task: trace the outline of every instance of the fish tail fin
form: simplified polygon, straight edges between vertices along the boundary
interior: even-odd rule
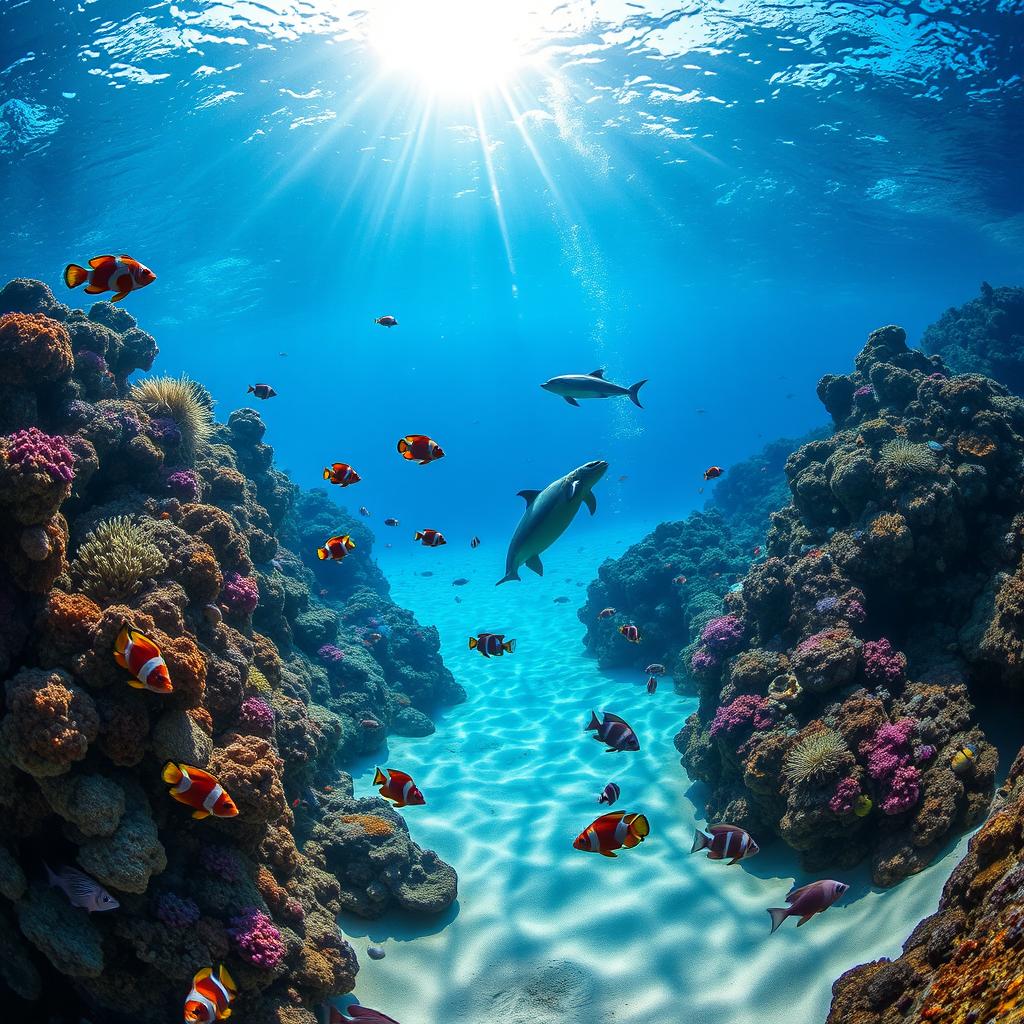
[[[249,393],[255,394],[255,387],[253,386],[248,386],[246,394],[251,394]]]
[[[638,398],[639,390],[647,381],[647,378],[632,385],[628,390],[630,400],[639,408],[643,408]]]
[[[789,915],[789,908],[768,908],[768,913],[770,914],[772,922],[771,935],[775,932]]]
[[[330,554],[327,549],[323,547],[317,547],[317,553],[319,560],[326,560]]]
[[[89,270],[79,265],[72,263],[65,267],[63,275],[65,283],[69,288],[76,288],[88,279]]]
[[[641,813],[636,815],[631,823],[630,828],[641,840],[647,837],[650,833],[650,828],[649,821],[645,815]]]
[[[170,784],[177,784],[183,778],[183,774],[176,764],[172,762],[167,762],[162,769],[161,776],[164,782]]]
[[[508,653],[514,653],[516,645],[516,639],[511,639],[503,643],[503,649]]]
[[[600,723],[597,717],[596,712],[592,711],[590,722],[584,731],[596,730],[600,728]]]
[[[409,451],[410,445],[406,440],[407,439],[403,438],[398,441],[397,446],[397,451],[404,456]]]
[[[475,637],[470,637],[468,641],[468,649],[473,650],[477,649],[478,645],[478,639]]]
[[[233,995],[237,994],[237,985],[225,966],[221,964],[218,970],[218,977],[221,982],[229,991]]]
[[[707,836],[699,829],[695,829],[693,842],[690,853],[694,853],[708,848],[709,844]]]
[[[424,536],[421,531],[416,531],[413,536],[414,541],[420,541]]]
[[[331,470],[327,468],[324,468],[323,473],[323,479],[328,481],[331,477]]]
[[[379,767],[376,767],[373,781],[373,785],[381,785],[386,784],[387,778]]]

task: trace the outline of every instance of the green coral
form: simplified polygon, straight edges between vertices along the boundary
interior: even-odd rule
[[[797,784],[822,781],[840,770],[849,758],[850,752],[842,735],[835,730],[825,727],[808,733],[798,740],[786,756],[783,766],[783,774],[791,784]]]
[[[115,516],[98,524],[82,543],[70,567],[71,576],[77,590],[86,594],[102,606],[123,601],[138,591],[146,581],[160,575],[167,567],[166,559],[154,542],[149,524],[141,523],[127,516]]]

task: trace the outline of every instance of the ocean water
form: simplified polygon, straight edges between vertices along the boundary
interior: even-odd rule
[[[258,405],[280,464],[303,486],[319,485],[324,464],[350,462],[364,478],[343,500],[367,507],[395,599],[440,628],[446,660],[471,695],[424,740],[391,739],[386,759],[414,774],[429,803],[405,812],[414,837],[453,864],[461,877],[458,909],[437,922],[342,922],[356,944],[386,939],[387,959],[363,964],[355,996],[408,1024],[543,1019],[571,1022],[824,1020],[833,978],[852,964],[890,954],[934,903],[965,839],[920,875],[883,894],[853,875],[851,897],[806,928],[769,935],[767,915],[799,873],[779,845],[737,868],[687,854],[703,801],[680,767],[671,738],[694,706],[666,681],[649,697],[640,678],[599,672],[583,655],[576,610],[599,565],[663,519],[680,518],[707,499],[703,469],[734,464],[778,436],[795,436],[826,421],[813,389],[824,372],[845,372],[870,329],[896,321],[915,339],[946,308],[976,295],[979,283],[1014,284],[1023,278],[1021,2],[752,2],[373,0],[351,5],[327,0],[0,0],[0,278],[39,277],[71,304],[90,301],[61,284],[62,267],[105,252],[131,254],[154,269],[158,281],[123,302],[162,347],[157,372],[192,375],[212,392],[222,416],[248,402],[247,385],[269,382],[279,395]],[[525,488],[537,488],[596,457],[609,461],[593,520],[584,513],[545,558],[548,573],[494,589]],[[649,814],[652,838],[613,861],[574,852],[571,839],[598,814],[597,793],[613,777],[624,790],[619,806]],[[537,386],[551,376],[601,368],[622,385],[646,378],[639,410],[622,398],[572,407]],[[617,710],[639,730],[640,754],[610,756],[581,731],[590,708]],[[443,445],[447,458],[426,468],[406,463],[394,452],[397,438],[423,431]],[[466,637],[485,628],[517,637],[516,655],[488,662],[466,650]],[[439,528],[450,542],[438,551],[413,547],[412,531]],[[368,793],[373,764],[355,766],[357,792]],[[384,313],[400,320],[391,331],[373,324]]]

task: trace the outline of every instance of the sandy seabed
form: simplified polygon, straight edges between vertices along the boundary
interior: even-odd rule
[[[678,696],[666,676],[652,697],[639,673],[600,670],[582,648],[583,627],[575,615],[600,560],[623,546],[588,533],[583,550],[569,536],[547,555],[544,579],[524,570],[523,582],[494,587],[500,557],[493,551],[422,550],[384,560],[396,600],[439,628],[446,662],[469,693],[468,701],[439,717],[437,733],[422,739],[392,738],[380,764],[408,771],[424,792],[428,805],[403,811],[415,841],[440,853],[459,873],[459,903],[439,920],[415,921],[391,915],[373,923],[346,916],[340,926],[358,950],[361,967],[354,996],[406,1024],[674,1024],[698,1020],[703,1024],[820,1024],[827,1016],[833,982],[844,970],[868,960],[895,955],[918,921],[935,909],[943,883],[966,849],[966,835],[927,870],[887,892],[875,889],[865,868],[837,875],[852,886],[842,903],[798,929],[791,919],[773,936],[766,907],[782,905],[791,886],[811,881],[782,842],[768,843],[757,857],[734,867],[689,853],[695,826],[704,825],[702,785],[690,782],[672,740],[697,700]],[[648,841],[613,860],[572,849],[574,837],[603,811],[596,798],[609,780],[622,787],[615,809],[646,813],[652,829]],[[640,752],[609,754],[584,730],[591,709],[614,711],[632,724],[642,743]],[[467,649],[467,638],[480,631],[503,632],[519,641],[515,655],[487,660]],[[357,796],[370,794],[374,761],[353,768]],[[386,959],[372,962],[364,952],[371,942],[384,945]],[[460,575],[472,582],[452,587]]]

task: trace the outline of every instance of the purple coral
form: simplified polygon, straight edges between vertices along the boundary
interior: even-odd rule
[[[914,748],[914,760],[918,763],[929,761],[935,756],[937,751],[935,746],[930,744],[922,744]]]
[[[262,698],[258,696],[252,695],[245,698],[240,705],[238,716],[239,724],[246,728],[252,733],[258,735],[269,735],[274,731],[275,715],[273,708]]]
[[[750,694],[745,694],[738,697],[730,703],[719,707],[716,711],[710,727],[710,736],[715,737],[722,733],[729,735],[737,730],[752,725],[757,731],[769,728],[773,723],[771,712],[766,698]]]
[[[266,969],[272,969],[278,966],[284,958],[286,950],[281,938],[281,934],[267,914],[250,906],[239,915],[231,919],[228,931],[240,956],[255,966]]]
[[[229,848],[213,844],[207,845],[200,845],[199,854],[199,860],[201,865],[206,871],[228,883],[235,883],[241,880],[245,873],[243,865],[237,854]]]
[[[332,644],[324,644],[318,650],[317,655],[324,661],[329,664],[336,664],[344,659],[344,652],[339,648]]]
[[[151,420],[149,431],[151,439],[163,448],[170,449],[178,447],[181,443],[182,437],[181,431],[174,419],[167,417],[156,417]]]
[[[861,788],[857,779],[852,777],[846,777],[838,783],[832,797],[829,801],[829,807],[835,814],[850,814],[854,809],[855,803],[861,792]]]
[[[703,628],[700,635],[700,640],[709,650],[720,653],[727,653],[735,649],[742,641],[744,630],[743,624],[738,616],[730,614],[710,619]]]
[[[838,598],[832,595],[821,598],[816,602],[815,609],[819,614],[826,614],[834,611],[838,608],[840,603]]]
[[[854,598],[846,603],[844,614],[849,621],[856,624],[862,623],[866,620],[867,614],[863,604]]]
[[[236,572],[232,572],[225,577],[220,597],[222,604],[230,611],[243,616],[251,615],[255,610],[259,601],[259,592],[257,582],[251,578],[243,576]]]
[[[167,487],[178,500],[190,503],[196,502],[199,496],[199,478],[192,470],[180,470],[170,474],[167,480]]]
[[[44,474],[50,476],[52,480],[70,484],[74,476],[74,457],[64,437],[48,435],[33,427],[7,435],[5,442],[7,464],[23,474]]]
[[[898,768],[889,783],[889,790],[880,807],[884,813],[890,815],[898,814],[910,809],[916,805],[920,796],[920,788],[921,776],[920,771],[912,765],[903,765]]]
[[[156,916],[162,923],[171,928],[178,929],[188,928],[196,924],[200,918],[200,910],[198,906],[192,899],[179,897],[172,893],[163,893],[158,898],[156,904]]]
[[[914,806],[919,798],[921,774],[911,763],[914,751],[911,742],[917,724],[913,719],[905,718],[894,722],[881,725],[873,737],[860,743],[859,753],[867,759],[868,774],[881,785],[883,793],[881,808],[884,813],[891,815],[900,813]]]
[[[887,639],[883,638],[876,641],[869,641],[864,644],[863,651],[865,677],[871,682],[880,685],[889,685],[897,683],[903,679],[906,667],[906,657],[900,652],[895,650]]]
[[[874,391],[873,386],[867,385],[858,388],[854,392],[854,398],[858,398],[874,396]]]

